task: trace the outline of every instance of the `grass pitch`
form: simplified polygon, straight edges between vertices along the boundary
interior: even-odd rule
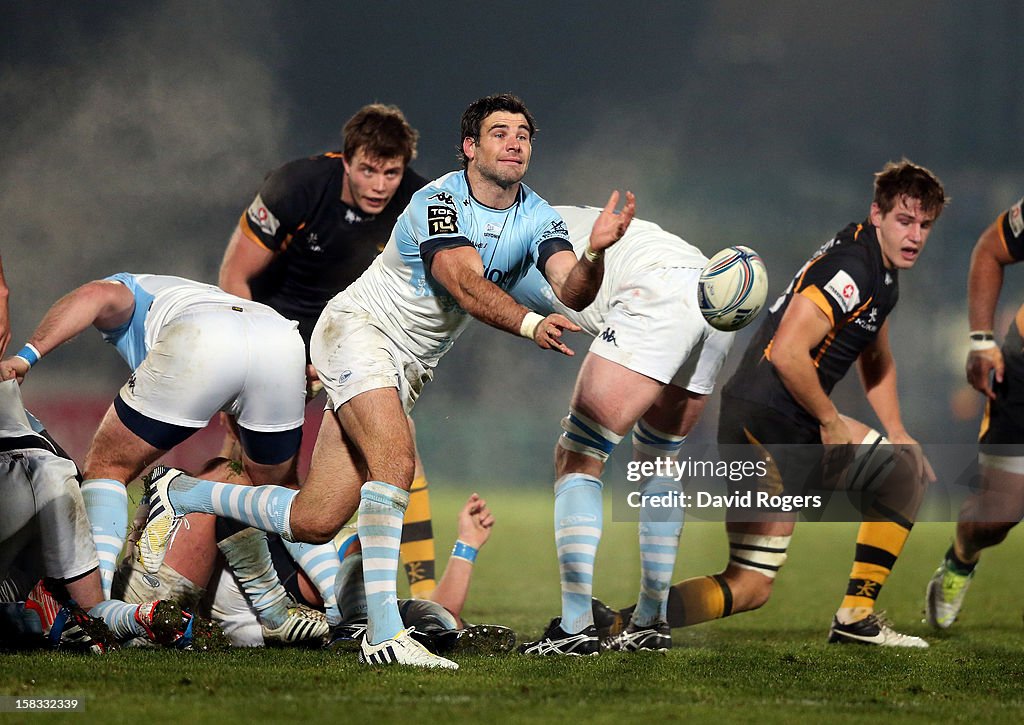
[[[924,587],[950,540],[953,524],[918,524],[879,602],[900,630],[925,636],[933,645],[926,651],[825,645],[829,620],[842,595],[854,548],[855,524],[798,524],[789,560],[778,579],[773,599],[760,611],[673,632],[675,648],[666,655],[603,655],[597,658],[462,657],[458,673],[360,667],[353,655],[311,651],[237,651],[222,655],[125,651],[98,658],[53,654],[0,654],[0,695],[84,697],[85,714],[1,714],[0,722],[40,722],[56,717],[108,723],[195,722],[380,722],[384,721],[527,722],[582,720],[589,722],[649,722],[703,718],[732,722],[1019,722],[1024,718],[1024,588],[1019,563],[1024,552],[1024,537],[1016,531],[1005,544],[986,553],[960,622],[946,633],[934,634],[920,621]],[[471,621],[505,623],[527,638],[537,635],[559,608],[557,565],[554,556],[551,496],[543,491],[481,490],[499,519],[491,542],[481,553],[466,615]],[[608,522],[599,554],[596,587],[598,595],[617,606],[631,602],[639,582],[634,524]],[[700,523],[686,526],[676,577],[720,571],[728,555],[723,525]],[[439,552],[443,561],[454,537],[454,514],[463,499],[442,485],[431,487]]]

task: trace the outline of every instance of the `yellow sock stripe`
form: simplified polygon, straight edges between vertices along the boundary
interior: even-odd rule
[[[726,605],[725,596],[722,586],[716,578],[708,576],[687,579],[673,586],[679,592],[682,606],[682,626],[687,626],[710,620],[722,618],[725,614]],[[670,620],[675,618],[670,616]]]

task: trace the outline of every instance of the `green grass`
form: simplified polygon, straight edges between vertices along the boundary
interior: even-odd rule
[[[986,554],[960,623],[947,633],[933,635],[919,620],[923,588],[949,541],[953,524],[918,525],[880,601],[901,630],[928,637],[932,649],[913,651],[825,645],[828,622],[845,588],[856,528],[854,524],[800,524],[773,598],[761,611],[674,632],[675,648],[666,655],[606,655],[589,659],[461,658],[458,673],[359,667],[353,655],[304,651],[237,651],[223,655],[122,651],[99,659],[55,654],[0,655],[0,694],[85,697],[85,719],[107,723],[192,722],[299,722],[462,721],[529,722],[580,719],[598,723],[674,721],[699,717],[731,722],[932,722],[941,721],[1020,722],[1024,706],[1024,588],[1019,567],[1024,541],[1018,534]],[[481,553],[466,615],[471,620],[508,624],[526,636],[536,635],[559,608],[558,581],[551,530],[551,499],[545,492],[481,489],[499,519],[492,541]],[[635,597],[638,578],[634,524],[607,522],[599,556],[596,591],[609,602],[625,605]],[[681,577],[720,570],[727,556],[722,524],[699,523],[685,530],[677,573]],[[433,498],[439,551],[447,552],[454,535],[453,514],[462,500],[447,488],[435,485]],[[49,715],[0,715],[13,721],[41,722]]]

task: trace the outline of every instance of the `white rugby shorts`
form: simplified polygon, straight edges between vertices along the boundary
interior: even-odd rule
[[[424,386],[432,377],[432,371],[398,345],[376,325],[372,315],[352,305],[345,305],[340,298],[336,298],[324,311],[314,329],[310,344],[310,358],[329,397],[329,408],[334,410],[361,393],[380,388],[396,388],[407,414],[411,411]]]
[[[0,453],[0,574],[0,580],[6,576],[12,565],[35,578],[74,579],[98,567],[98,558],[73,462],[44,450],[33,448]]]
[[[696,288],[702,269],[665,267],[645,270],[634,275],[614,293],[610,302],[610,309],[590,347],[590,352],[666,384],[672,384],[698,394],[710,394],[733,341],[733,334],[717,330],[709,325],[698,308]]]
[[[189,309],[164,325],[146,357],[120,391],[121,398],[132,409],[157,421],[192,428],[203,428],[219,410],[236,416],[240,426],[256,432],[276,432],[294,429],[302,425],[305,401],[305,349],[296,324],[263,307],[241,307],[213,303]]]

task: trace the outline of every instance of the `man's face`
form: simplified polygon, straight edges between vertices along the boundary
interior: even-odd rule
[[[369,215],[376,215],[382,212],[394,195],[402,179],[406,167],[403,157],[381,158],[368,156],[364,148],[360,146],[351,157],[343,160],[346,176],[343,186],[341,199],[347,204],[356,208]]]
[[[469,160],[469,166],[473,167],[483,177],[503,188],[508,188],[517,183],[525,176],[532,150],[531,134],[524,114],[498,111],[486,116],[481,124],[480,139],[477,144],[470,138],[464,139],[464,152]]]
[[[870,220],[876,228],[883,256],[884,263],[887,268],[908,269],[912,267],[922,252],[934,222],[935,214],[922,211],[919,199],[905,196],[900,196],[893,207],[888,213],[883,214],[877,204],[873,203],[871,209]]]

